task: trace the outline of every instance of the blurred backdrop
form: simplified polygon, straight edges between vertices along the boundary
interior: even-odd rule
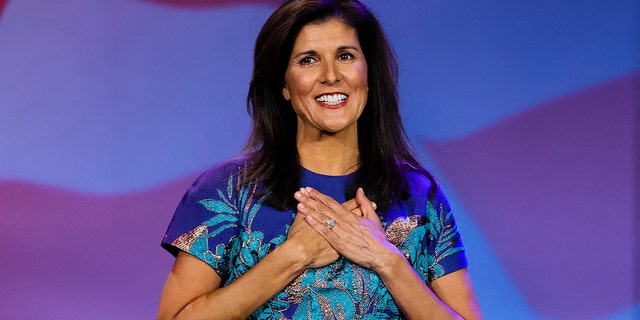
[[[174,259],[158,246],[179,199],[196,176],[214,163],[238,153],[247,137],[249,120],[245,108],[245,97],[252,67],[252,47],[259,28],[277,5],[278,0],[43,0],[0,0],[0,289],[0,319],[154,319],[162,286]],[[399,56],[401,104],[407,130],[421,160],[440,179],[453,205],[471,262],[470,271],[486,319],[640,319],[639,214],[640,4],[635,0],[501,1],[365,1],[382,22]]]

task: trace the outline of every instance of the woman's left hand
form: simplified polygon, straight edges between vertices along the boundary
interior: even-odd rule
[[[337,252],[351,261],[361,266],[375,270],[385,265],[385,259],[391,255],[401,254],[397,248],[389,242],[383,229],[380,220],[375,211],[374,204],[366,197],[362,188],[357,189],[355,201],[359,206],[360,215],[354,214],[353,204],[347,205],[342,205],[330,197],[312,188],[306,187],[295,193],[295,197],[299,202],[297,207],[298,211],[306,216],[306,221],[321,235],[326,239]]]
[[[304,188],[294,194],[298,202],[298,213],[304,215],[308,224],[323,237],[337,252],[352,262],[376,272],[380,277],[404,314],[409,318],[448,319],[461,319],[458,313],[468,319],[481,319],[466,268],[431,281],[433,292],[415,271],[400,250],[389,242],[374,208],[374,204],[368,200],[361,188],[356,191],[355,203],[350,200],[341,205],[332,198],[312,188]],[[335,222],[334,227],[327,226],[326,221],[332,218]]]

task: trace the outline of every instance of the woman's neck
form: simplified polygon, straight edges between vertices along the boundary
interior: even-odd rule
[[[346,138],[341,134],[331,135],[320,134],[314,137],[302,136],[298,136],[297,147],[301,166],[313,172],[326,175],[335,176],[345,175],[354,172],[359,168],[360,160],[357,140],[357,136]]]

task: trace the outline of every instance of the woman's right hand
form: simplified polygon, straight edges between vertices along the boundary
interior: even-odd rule
[[[326,240],[306,223],[304,214],[298,213],[289,229],[286,241],[269,253],[247,272],[228,285],[222,286],[223,280],[213,268],[202,260],[185,252],[180,252],[165,285],[158,312],[158,319],[246,319],[262,305],[271,299],[293,281],[307,268],[321,267],[335,261],[339,256]]]
[[[316,231],[304,220],[305,214],[298,211],[290,228],[287,237],[289,241],[299,241],[300,245],[295,247],[302,249],[299,256],[305,259],[304,264],[309,268],[315,268],[325,266],[337,260],[340,256],[334,248]],[[354,197],[342,204],[344,208],[358,216],[362,216],[361,208]],[[378,207],[372,202],[374,210]],[[306,191],[301,188],[300,192],[305,193]]]
[[[298,255],[304,259],[304,265],[308,268],[316,268],[325,266],[335,261],[339,258],[339,255],[335,249],[317,232],[305,221],[305,215],[298,211],[288,232],[287,239],[288,242],[295,242],[295,248],[300,249],[300,255]]]

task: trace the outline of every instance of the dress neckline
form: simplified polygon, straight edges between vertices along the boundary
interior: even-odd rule
[[[355,176],[355,174],[359,171],[357,170],[351,173],[344,175],[329,175],[318,173],[315,172],[301,166],[300,165],[302,175],[314,176],[320,178],[349,178]]]

